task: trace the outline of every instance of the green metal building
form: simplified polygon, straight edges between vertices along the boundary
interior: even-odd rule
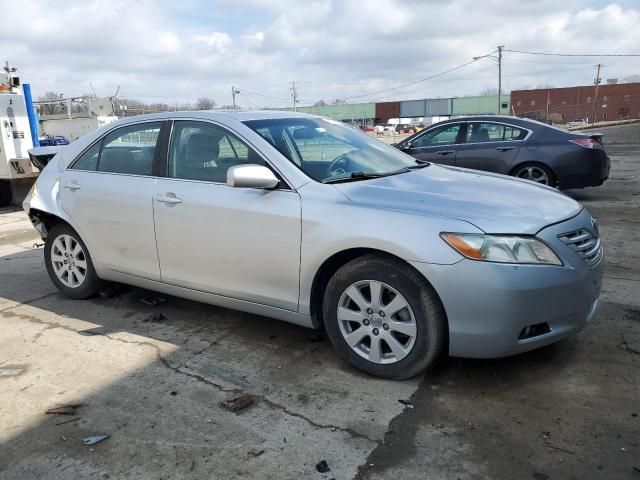
[[[298,107],[296,111],[319,115],[341,121],[355,121],[360,122],[375,118],[375,103],[363,103],[361,104],[327,105],[323,106]]]
[[[486,96],[480,96],[458,97],[452,99],[452,115],[455,116],[469,115],[496,114],[500,113],[504,115],[511,115],[510,95],[503,94],[501,97],[501,112],[498,112],[498,95]]]

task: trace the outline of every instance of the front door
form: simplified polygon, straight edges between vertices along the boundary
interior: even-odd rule
[[[296,311],[298,307],[301,219],[301,204],[299,195],[281,182],[281,187],[273,190],[229,187],[225,184],[228,167],[244,163],[267,165],[263,159],[235,135],[222,127],[209,122],[184,120],[175,122],[169,150],[167,176],[158,180],[154,190],[154,211],[157,245],[163,282],[210,293]]]
[[[456,158],[456,166],[504,174],[509,174],[510,166],[517,155],[523,140],[529,131],[511,125],[489,122],[468,122],[462,142],[459,146]]]
[[[61,205],[73,220],[97,267],[155,280],[160,280],[160,274],[155,239],[152,204],[153,186],[156,180],[152,175],[156,147],[163,122],[144,122],[115,129],[88,149],[63,173],[60,184]]]
[[[421,135],[417,137],[404,147],[403,151],[420,160],[447,165],[455,165],[458,146],[456,143],[461,131],[461,123],[453,123],[444,125],[427,130]]]

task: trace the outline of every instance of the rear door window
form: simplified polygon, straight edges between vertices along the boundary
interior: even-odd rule
[[[523,129],[509,125],[487,122],[472,122],[468,124],[465,139],[465,143],[480,143],[506,141],[521,140],[526,137],[527,131]]]
[[[97,171],[103,172],[136,175],[143,175],[148,176],[152,175],[154,157],[162,124],[162,122],[151,122],[123,127],[110,132],[103,140],[97,166]]]

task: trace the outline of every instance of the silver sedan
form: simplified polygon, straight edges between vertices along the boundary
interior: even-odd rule
[[[579,203],[552,189],[524,180],[422,162],[341,123],[315,116],[285,112],[188,112],[138,116],[111,124],[62,148],[45,167],[23,205],[45,242],[45,265],[54,284],[68,297],[79,299],[93,296],[104,282],[118,282],[279,319],[313,328],[323,328],[339,353],[356,368],[384,378],[408,378],[425,370],[442,354],[480,358],[507,356],[543,346],[577,333],[592,319],[601,287],[603,255],[595,220]]]

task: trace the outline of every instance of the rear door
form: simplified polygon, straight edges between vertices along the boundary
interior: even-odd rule
[[[521,146],[529,131],[520,127],[494,122],[468,122],[456,155],[456,166],[504,174],[509,174],[510,166],[517,155]]]
[[[456,154],[458,147],[457,143],[461,134],[462,123],[450,123],[445,125],[435,127],[426,131],[421,135],[415,138],[409,143],[402,147],[403,151],[420,160],[447,165],[455,165],[456,159]]]
[[[60,186],[60,196],[63,209],[69,214],[90,252],[95,264],[99,267],[154,280],[160,280],[160,276],[153,219],[152,197],[155,180],[153,169],[154,159],[159,152],[157,146],[164,123],[156,121],[124,126],[113,130],[89,148],[63,173]]]

